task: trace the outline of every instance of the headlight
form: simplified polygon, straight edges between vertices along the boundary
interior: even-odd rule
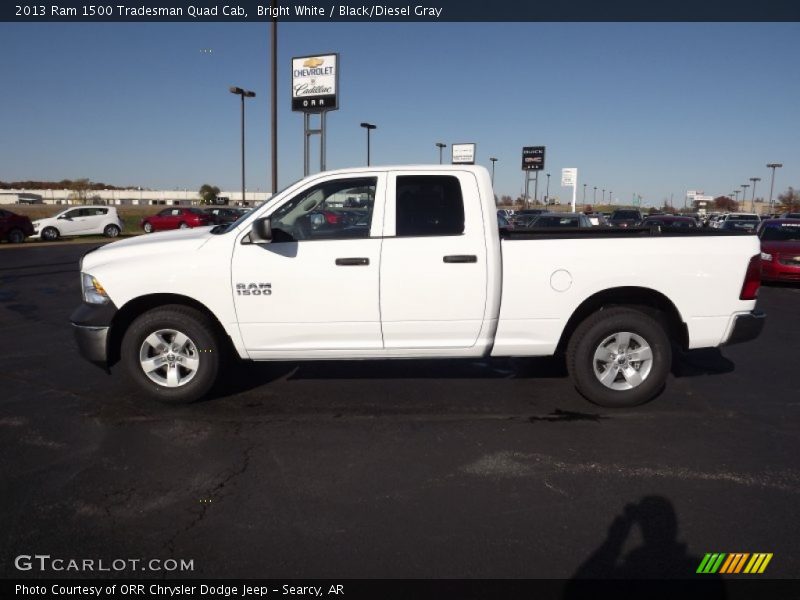
[[[768,253],[762,252],[761,253],[761,259],[765,261],[772,261],[773,259],[772,255]]]
[[[82,276],[82,288],[83,298],[86,303],[93,304],[104,304],[110,301],[110,300],[106,292],[98,280],[89,274],[83,273]]]

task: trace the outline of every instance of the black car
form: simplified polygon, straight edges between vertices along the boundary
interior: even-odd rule
[[[621,227],[625,228],[630,227],[637,227],[643,222],[643,216],[639,210],[623,209],[613,211],[609,220],[609,224],[614,227]]]
[[[526,209],[517,211],[510,217],[509,221],[516,227],[529,227],[532,220],[542,214],[548,211],[545,209]]]
[[[211,221],[214,225],[227,224],[234,222],[243,214],[237,209],[225,207],[204,208],[204,212],[210,216]]]

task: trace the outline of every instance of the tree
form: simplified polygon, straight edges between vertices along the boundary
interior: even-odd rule
[[[199,190],[198,194],[201,198],[201,204],[213,204],[217,197],[220,192],[220,188],[209,184],[203,184]]]
[[[726,196],[715,197],[713,203],[715,210],[721,211],[734,212],[738,211],[738,203],[730,197]]]
[[[78,203],[86,205],[87,201],[87,193],[92,189],[90,179],[79,179],[71,182],[69,188],[72,192],[73,199]]]
[[[508,195],[503,195],[501,198],[501,204],[505,206],[511,206],[513,203],[513,199]]]
[[[800,211],[800,192],[792,187],[790,186],[787,191],[778,195],[778,200],[785,212],[796,212]]]

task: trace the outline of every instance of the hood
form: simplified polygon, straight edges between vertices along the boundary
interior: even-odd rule
[[[800,241],[762,241],[761,246],[762,252],[773,254],[788,255],[786,254],[800,256]]]
[[[173,256],[176,252],[191,251],[198,249],[214,235],[210,233],[211,227],[198,227],[188,229],[167,231],[140,235],[101,246],[85,255],[81,262],[83,271],[89,270],[97,266],[111,261],[157,255],[163,257]]]

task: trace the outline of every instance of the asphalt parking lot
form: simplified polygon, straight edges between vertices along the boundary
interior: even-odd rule
[[[607,576],[621,574],[691,576],[707,552],[766,552],[775,554],[763,577],[795,577],[800,571],[800,375],[800,287],[764,286],[758,305],[770,315],[761,338],[745,345],[689,353],[677,361],[665,392],[649,405],[629,410],[600,409],[584,401],[572,387],[559,360],[430,361],[267,364],[236,368],[225,395],[187,407],[164,406],[137,396],[118,372],[110,377],[78,356],[67,317],[79,302],[78,259],[91,245],[64,246],[2,249],[0,256],[0,511],[5,525],[0,536],[0,574],[4,577],[54,575],[15,570],[14,557],[37,552],[67,558],[192,558],[195,570],[184,576],[306,578],[393,577],[407,578]],[[150,572],[124,575],[161,576]]]

